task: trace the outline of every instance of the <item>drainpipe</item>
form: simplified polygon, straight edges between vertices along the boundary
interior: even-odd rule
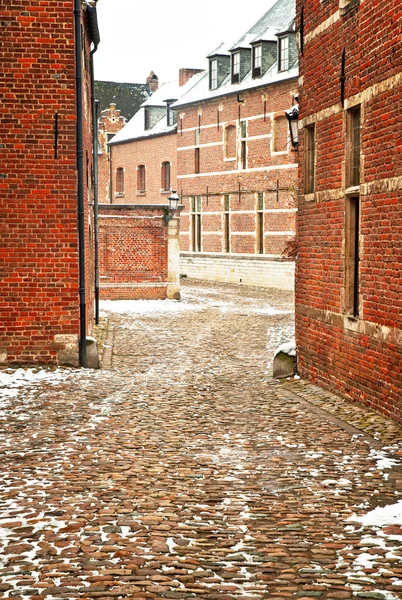
[[[85,232],[84,187],[84,168],[83,164],[84,158],[83,135],[83,101],[82,78],[82,49],[81,16],[81,0],[74,0],[75,47],[75,54],[76,72],[75,76],[76,84],[76,150],[77,166],[78,188],[78,226],[79,248],[79,290],[80,312],[79,358],[80,364],[85,369],[87,364],[86,355],[86,296],[85,273]]]
[[[94,47],[90,53],[91,85],[92,124],[93,146],[94,189],[94,237],[95,273],[95,323],[99,325],[99,229],[98,206],[99,202],[98,187],[98,112],[99,102],[95,98],[94,64],[93,55],[97,50],[98,44],[94,42]]]

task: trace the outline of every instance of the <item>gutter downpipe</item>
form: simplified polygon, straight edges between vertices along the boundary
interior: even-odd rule
[[[93,154],[94,176],[94,248],[95,270],[95,322],[97,326],[99,323],[99,298],[100,294],[99,277],[99,212],[98,210],[99,200],[98,156],[98,115],[99,101],[95,100],[94,61],[93,56],[99,47],[96,43],[93,48],[90,53],[91,85],[92,123],[93,139]]]
[[[82,58],[81,11],[81,0],[74,0],[75,47],[76,78],[76,143],[77,147],[76,151],[77,165],[78,191],[78,226],[79,248],[79,283],[80,317],[79,352],[79,358],[81,367],[86,368],[87,363],[86,350],[86,295],[85,272],[85,221],[84,198],[84,171],[83,162],[84,158],[83,137],[83,102],[82,79]]]

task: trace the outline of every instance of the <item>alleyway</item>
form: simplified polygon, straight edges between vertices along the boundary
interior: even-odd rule
[[[300,380],[279,383],[271,380],[273,350],[293,336],[293,299],[289,293],[208,283],[184,282],[183,302],[140,302],[121,305],[102,304],[109,323],[102,372],[68,370],[0,372],[0,598],[27,599],[170,599],[246,600],[271,598],[326,599],[363,598],[394,600],[402,596],[402,428],[365,409],[336,400],[334,396]]]

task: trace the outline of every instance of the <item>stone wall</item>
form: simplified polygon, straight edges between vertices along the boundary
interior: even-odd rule
[[[181,252],[180,273],[194,279],[208,280],[270,288],[289,290],[294,290],[294,263],[290,261],[283,261],[265,257],[249,256],[226,256],[211,254]]]

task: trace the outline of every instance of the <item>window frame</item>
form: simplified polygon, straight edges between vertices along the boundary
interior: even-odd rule
[[[256,44],[253,46],[252,53],[252,77],[253,79],[262,77],[262,44],[260,43],[261,44]],[[257,51],[259,51],[258,55]]]
[[[161,166],[161,191],[164,192],[170,192],[171,188],[171,163],[168,161],[164,161]]]
[[[209,90],[213,90],[218,88],[218,62],[217,58],[212,58],[211,60],[210,58],[209,71]]]
[[[346,148],[345,167],[346,171],[345,176],[345,180],[346,188],[357,187],[360,185],[361,179],[361,117],[361,105],[357,104],[346,111]]]
[[[144,110],[144,130],[147,131],[150,129],[151,129],[150,122],[150,111],[149,107],[145,107]]]
[[[231,75],[231,80],[232,84],[235,83],[239,83],[240,81],[240,51],[236,51],[232,53],[231,68],[232,66]]]
[[[123,167],[120,167],[116,168],[116,197],[123,197],[124,195],[124,183],[125,185],[124,178],[124,169]]]
[[[279,72],[283,72],[289,70],[289,35],[283,35],[279,36],[278,69]]]
[[[137,195],[146,193],[146,166],[143,164],[137,166]]]

